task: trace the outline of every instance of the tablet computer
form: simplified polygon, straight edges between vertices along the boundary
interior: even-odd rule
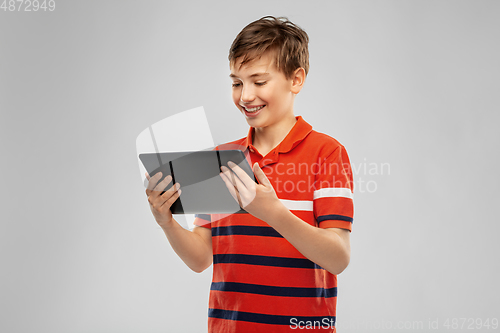
[[[139,157],[151,178],[158,172],[162,172],[161,182],[168,175],[172,176],[172,180],[166,189],[170,188],[176,182],[180,183],[182,191],[181,195],[171,206],[172,214],[189,214],[246,213],[231,195],[220,175],[222,165],[228,167],[227,162],[232,161],[245,171],[250,178],[255,182],[255,176],[242,150],[213,150],[211,151],[142,153]]]

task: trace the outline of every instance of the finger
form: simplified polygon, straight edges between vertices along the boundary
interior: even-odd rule
[[[224,166],[220,168],[224,170],[223,171],[226,177],[230,180],[234,187],[236,187],[237,191],[243,193],[241,194],[245,194],[247,192],[247,188],[244,183],[240,180],[240,178],[235,175],[235,173],[230,170],[226,167],[225,168]]]
[[[247,188],[251,188],[253,181],[244,170],[239,167],[238,165],[233,162],[229,161],[228,164],[231,168],[231,169],[238,177],[245,186]]]
[[[160,197],[163,202],[160,202],[160,207],[166,204],[167,204],[170,209],[170,207],[180,195],[181,190],[180,187],[180,183],[176,183],[168,190],[163,193]]]
[[[238,192],[241,194],[241,201],[246,205],[253,201],[256,195],[257,189],[257,185],[254,180],[249,177],[247,173],[233,162],[227,163],[232,166],[232,169],[236,174],[238,176],[234,182],[237,187]]]
[[[146,192],[149,195],[157,195],[161,194],[171,180],[171,176],[169,175],[166,176],[163,181],[158,183],[159,179],[161,179],[161,173],[159,177],[157,173],[153,178],[152,176],[150,183]]]
[[[149,195],[156,185],[159,180],[161,179],[162,174],[163,173],[159,172],[149,179],[146,190],[146,193],[149,197]]]
[[[242,200],[239,188],[236,185],[235,193],[236,191],[236,198],[239,206],[242,207],[243,207]],[[234,174],[235,173],[231,173],[231,177],[233,178],[233,185],[235,182],[239,182]]]
[[[180,185],[181,184],[177,183],[176,184],[162,194],[160,195],[152,196],[148,197],[149,202],[154,209],[158,210],[162,208],[165,204],[168,204],[168,209],[175,200],[170,200],[180,189]],[[158,193],[160,192],[155,192]]]
[[[175,186],[179,183],[174,184],[174,186],[171,186],[167,191],[160,189],[162,185],[163,181],[153,190],[154,194],[153,194],[148,198],[152,199],[149,201],[156,206],[160,206],[164,204],[164,202],[170,198],[180,186]]]
[[[241,201],[239,193],[237,193],[237,190],[231,181],[224,173],[225,172],[222,172],[218,175],[220,175],[225,184],[231,195],[238,203],[241,208],[242,206]]]
[[[260,167],[257,161],[254,165],[253,170],[256,177],[260,184],[267,186],[265,187],[271,186],[272,188],[272,185],[264,172]]]
[[[147,188],[149,183],[149,179],[150,179],[149,175],[146,171],[145,176],[146,174],[146,179],[144,179],[144,186],[146,189],[146,194],[147,192]]]
[[[162,182],[158,183],[153,190],[154,191],[156,191],[163,192],[167,186],[172,180],[172,176],[171,175],[167,175]]]
[[[182,189],[178,189],[165,203],[164,205],[168,205],[168,209],[170,209],[170,208],[176,200],[180,197]]]

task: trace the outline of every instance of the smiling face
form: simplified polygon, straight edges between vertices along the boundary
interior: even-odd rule
[[[303,79],[298,82],[296,76],[289,79],[275,67],[273,55],[265,52],[261,57],[254,60],[240,67],[241,59],[237,59],[234,66],[230,66],[231,72],[230,76],[232,80],[232,98],[235,105],[245,117],[249,126],[257,128],[269,128],[280,127],[281,124],[289,124],[291,120],[295,120],[293,109],[294,96],[300,91],[303,83]]]

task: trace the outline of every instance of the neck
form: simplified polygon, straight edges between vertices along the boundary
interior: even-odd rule
[[[274,124],[273,126],[263,127],[256,127],[254,133],[253,141],[253,145],[258,149],[269,150],[273,149],[280,144],[290,131],[293,127],[297,121],[294,115],[292,113],[291,117],[288,117],[278,124]]]

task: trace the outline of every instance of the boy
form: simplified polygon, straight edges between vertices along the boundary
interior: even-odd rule
[[[308,70],[308,36],[303,30],[286,19],[268,16],[247,25],[238,35],[231,46],[229,57],[232,83],[232,97],[236,106],[246,119],[250,127],[247,137],[215,148],[220,150],[238,147],[246,153],[259,183],[253,182],[238,166],[222,167],[220,175],[232,195],[249,214],[217,215],[197,215],[193,232],[184,229],[173,219],[169,208],[182,192],[178,183],[160,196],[160,192],[171,182],[170,176],[157,185],[161,175],[151,177],[146,194],[156,221],[163,229],[173,249],[192,270],[199,273],[214,263],[209,305],[209,332],[290,332],[296,329],[318,329],[335,333],[336,295],[336,276],[346,268],[350,259],[350,236],[353,214],[353,185],[349,159],[344,147],[335,139],[315,131],[301,116],[294,117],[293,100],[303,87]]]

